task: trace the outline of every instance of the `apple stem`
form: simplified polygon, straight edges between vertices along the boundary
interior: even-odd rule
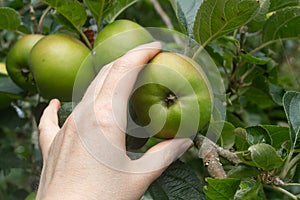
[[[159,14],[163,21],[166,25],[168,29],[173,30],[174,30],[174,25],[173,27],[172,21],[165,11],[163,9],[160,4],[157,0],[151,0],[152,4],[153,4],[154,8],[158,14]],[[182,44],[182,42],[178,36],[174,34],[173,37],[174,41],[178,44]]]
[[[79,30],[80,35],[84,42],[91,51],[93,49],[92,45],[87,37],[83,31]]]
[[[39,21],[37,28],[37,33],[41,34],[42,33],[43,23],[44,20],[49,11],[50,11],[51,7],[52,6],[48,6],[44,12],[43,13]]]
[[[14,32],[22,36],[25,36],[27,34],[25,33],[24,33],[18,30],[15,30]]]
[[[37,20],[35,16],[35,12],[33,7],[31,4],[29,7],[30,17],[31,15],[30,19],[32,22],[34,27],[32,28],[34,29],[38,27],[38,25]]]

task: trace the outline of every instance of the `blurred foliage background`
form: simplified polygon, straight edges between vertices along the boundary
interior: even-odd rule
[[[37,125],[42,112],[47,102],[40,102],[37,96],[25,96],[13,100],[8,108],[0,110],[0,199],[9,200],[33,198],[38,184],[42,163],[42,159],[38,143],[38,136]],[[285,90],[300,90],[300,42],[296,40],[290,40],[286,41],[280,41],[262,49],[258,54],[264,54],[264,56],[273,58],[271,62],[258,68],[256,73],[252,73],[246,80],[252,81],[256,78],[257,74],[261,74],[265,76],[275,84]],[[247,91],[247,86],[236,86],[237,81],[230,82],[228,79],[227,86],[228,93],[233,89],[237,90],[231,97],[232,104],[228,106],[228,120],[236,126],[247,126],[259,124],[273,124],[287,126],[287,122],[285,114],[281,106],[267,102],[265,106],[259,105],[257,101],[264,100],[264,96],[258,98],[253,95],[253,91]],[[46,5],[36,0],[0,0],[0,7],[11,7],[18,11],[22,17],[23,25],[16,31],[0,30],[0,65],[4,66],[6,54],[22,33],[31,33],[36,30],[37,22],[47,7]],[[150,0],[141,0],[136,3],[124,11],[119,17],[133,20],[145,27],[166,27],[166,25]],[[223,63],[232,61],[235,58],[232,52],[235,47],[231,41],[221,37],[213,42],[205,48],[215,59],[216,64],[220,67],[220,71],[224,70],[221,66]],[[44,21],[42,31],[45,35],[61,31],[67,31],[65,27],[55,21],[55,14],[51,13]],[[171,20],[175,30],[181,30],[174,11],[169,0],[160,0],[159,2],[165,12]],[[255,32],[251,32],[247,37],[244,50],[248,51],[257,47],[260,40],[256,39],[260,36]],[[93,29],[93,20],[90,15],[86,25]],[[244,67],[248,70],[251,66],[246,64]],[[296,177],[296,182],[300,180],[300,177]],[[256,79],[258,84],[262,80]],[[223,74],[226,80],[226,73]],[[215,52],[223,51],[219,54]]]

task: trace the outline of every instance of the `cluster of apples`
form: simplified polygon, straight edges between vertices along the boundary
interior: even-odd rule
[[[129,20],[117,20],[106,26],[100,31],[95,40],[94,48],[90,49],[78,39],[70,35],[64,34],[57,34],[43,35],[33,34],[24,36],[16,42],[9,52],[6,59],[6,65],[7,71],[12,80],[19,86],[30,93],[38,93],[45,99],[57,98],[64,102],[72,101],[74,85],[77,80],[86,87],[103,66],[113,61],[124,54],[131,49],[142,44],[154,41],[152,35],[144,28],[138,24]],[[207,125],[210,120],[212,109],[212,94],[209,83],[204,73],[195,61],[188,57],[178,53],[172,52],[161,52],[151,60],[139,75],[136,85],[129,100],[129,113],[134,122],[139,126],[146,127],[146,131],[151,135],[161,138],[172,138],[176,136],[183,137],[189,137]],[[159,105],[159,109],[155,109],[155,105]]]

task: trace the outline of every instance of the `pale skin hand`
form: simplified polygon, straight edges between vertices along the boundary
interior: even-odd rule
[[[144,156],[137,160],[133,161],[126,155],[125,144],[125,135],[127,104],[129,96],[137,76],[139,72],[146,63],[160,51],[161,47],[161,43],[155,42],[138,47],[116,61],[104,67],[89,87],[85,95],[67,120],[62,128],[59,128],[57,113],[60,107],[60,102],[55,99],[51,100],[48,106],[44,111],[39,125],[40,137],[40,144],[43,156],[44,164],[37,196],[37,199],[111,199],[120,200],[118,199],[130,200],[139,199],[144,193],[150,184],[163,172],[168,165],[188,149],[193,143],[191,139],[174,139],[165,141],[151,148]],[[125,166],[123,171],[115,169],[98,160],[84,146],[81,138],[86,134],[89,136],[95,134],[93,130],[98,130],[100,127],[101,131],[97,133],[106,138],[111,145],[107,147],[100,146],[96,148],[104,152],[112,152],[115,150],[106,148],[118,148],[121,152],[118,157],[121,162]],[[151,164],[156,163],[153,171],[142,171],[151,158]],[[78,121],[86,127],[84,134],[79,134],[79,129],[76,123]],[[153,157],[146,157],[155,151],[160,152]],[[113,111],[118,110],[118,118],[116,121]],[[116,103],[117,108],[113,108],[111,103],[113,99]],[[125,73],[130,73],[125,82],[123,77]]]

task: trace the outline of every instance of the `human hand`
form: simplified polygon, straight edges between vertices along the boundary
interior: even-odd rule
[[[154,42],[135,48],[119,59],[103,68],[91,84],[83,98],[66,121],[63,127],[59,129],[57,113],[61,104],[56,99],[52,100],[44,111],[39,124],[40,142],[44,162],[37,199],[125,199],[131,200],[140,198],[152,182],[164,171],[166,167],[183,153],[193,144],[191,139],[187,138],[167,140],[156,145],[150,149],[140,158],[136,160],[132,160],[126,155],[125,138],[127,107],[129,97],[138,74],[145,64],[159,52],[161,48],[160,43]]]

